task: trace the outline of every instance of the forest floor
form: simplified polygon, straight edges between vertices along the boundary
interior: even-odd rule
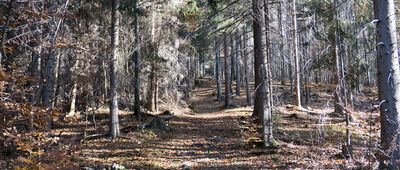
[[[274,113],[273,117],[276,148],[263,149],[258,142],[260,135],[252,117],[252,107],[246,104],[245,91],[241,91],[241,96],[233,96],[234,107],[230,109],[223,109],[224,101],[217,102],[215,94],[215,83],[208,79],[202,79],[193,93],[188,108],[168,108],[175,116],[168,123],[173,132],[159,132],[146,129],[125,132],[121,132],[121,137],[115,140],[106,137],[108,126],[108,109],[99,110],[96,114],[96,126],[91,122],[78,124],[74,123],[66,123],[53,131],[64,139],[75,140],[80,143],[79,147],[75,152],[73,160],[79,167],[96,167],[100,165],[110,165],[114,163],[121,165],[129,169],[178,169],[182,168],[199,169],[281,169],[304,168],[330,168],[339,169],[355,167],[371,168],[376,167],[376,161],[371,153],[375,153],[378,139],[379,115],[377,111],[368,111],[371,107],[371,103],[376,104],[376,92],[372,89],[366,89],[351,113],[354,120],[350,128],[354,153],[351,159],[342,155],[342,145],[344,144],[346,131],[344,117],[333,113],[332,106],[332,93],[325,84],[316,85],[312,90],[312,104],[306,105],[304,110],[298,110],[293,105],[295,97],[290,89],[290,85],[276,85],[274,89],[276,96]],[[140,124],[130,116],[133,113],[121,110],[120,115],[120,127],[135,126]],[[86,129],[88,138],[82,141],[82,138],[84,129]],[[151,118],[147,118],[144,122],[149,122]],[[98,136],[92,134],[103,134]]]

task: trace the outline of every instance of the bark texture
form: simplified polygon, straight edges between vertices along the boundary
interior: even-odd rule
[[[134,53],[134,65],[135,63],[134,70],[135,77],[134,80],[134,99],[135,97],[134,104],[134,114],[137,119],[139,119],[139,115],[141,115],[140,108],[140,90],[139,85],[140,81],[139,72],[140,60],[140,56],[139,49],[137,49]],[[135,13],[135,43],[137,47],[139,44],[139,28],[138,15],[139,14]],[[134,5],[135,11],[137,8],[137,4],[138,4],[137,0],[134,1]]]
[[[246,95],[247,103],[250,104],[251,104],[252,98],[250,91],[249,79],[250,79],[249,75],[248,60],[247,39],[248,41],[247,34],[247,26],[245,23],[243,30],[243,46],[244,66],[246,89]]]
[[[228,41],[228,36],[226,33],[224,36],[224,49],[225,67],[225,108],[230,108],[232,104],[231,84],[231,68],[229,58]]]
[[[220,46],[220,42],[218,41],[216,41],[216,72],[217,88],[217,101],[221,101],[222,100],[222,96],[221,81],[221,67],[220,69],[221,65],[220,52],[221,51]]]
[[[381,124],[381,140],[382,148],[390,158],[387,160],[382,160],[380,165],[382,169],[399,169],[400,165],[399,161],[400,155],[399,145],[400,143],[399,128],[400,114],[399,116],[400,104],[400,78],[399,61],[397,40],[396,31],[396,17],[394,7],[394,0],[374,0],[374,11],[377,22],[376,27],[377,33],[376,37],[377,41],[377,57],[378,79],[378,88],[380,104]]]
[[[254,67],[255,71],[255,91],[256,95],[254,103],[254,108],[253,115],[258,116],[260,123],[263,127],[262,131],[264,142],[264,147],[269,147],[272,142],[273,138],[272,133],[272,129],[271,110],[269,106],[271,102],[267,100],[268,95],[270,95],[269,90],[268,75],[268,68],[267,64],[268,62],[263,47],[265,43],[264,34],[265,15],[264,14],[264,1],[257,0],[253,0],[252,3],[253,13],[253,17],[254,49],[255,63]]]
[[[237,96],[240,96],[240,88],[241,84],[240,82],[241,78],[240,73],[239,54],[239,46],[240,42],[239,29],[236,29],[235,36],[235,58],[234,62],[235,64],[236,86],[235,85],[236,89],[235,92]]]
[[[296,6],[296,2],[297,1],[293,0],[293,42],[294,52],[295,70],[295,77],[296,89],[295,87],[296,95],[296,105],[300,108],[302,107],[301,102],[301,96],[300,89],[301,91],[300,82],[300,72],[299,61],[298,46],[298,42],[297,27],[297,23]]]
[[[117,81],[118,61],[117,63],[118,57],[119,33],[119,10],[118,12],[119,4],[119,0],[113,0],[112,3],[112,17],[111,22],[112,20],[111,42],[112,54],[110,64],[110,91],[111,89],[110,96],[110,118],[109,135],[114,139],[116,139],[120,134],[119,126],[118,113],[118,99],[117,86],[116,79]]]
[[[338,28],[339,26],[337,22],[338,18],[338,15],[336,10],[333,19],[337,21],[335,21],[335,26],[330,28],[332,29],[331,30],[328,39],[331,41],[333,49],[332,50],[333,71],[333,82],[336,86],[335,90],[334,91],[334,106],[335,112],[339,113],[342,112],[341,109],[340,104],[342,104],[341,95],[341,83],[342,77],[340,72],[341,68],[340,64],[339,45],[339,39]],[[336,6],[338,4],[336,0],[334,0],[332,5]]]

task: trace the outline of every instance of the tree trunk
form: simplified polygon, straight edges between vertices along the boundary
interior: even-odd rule
[[[233,81],[234,81],[236,77],[236,73],[235,69],[236,71],[235,64],[236,64],[235,61],[235,55],[234,40],[234,35],[232,34],[230,35],[231,53],[231,62],[230,60],[231,65],[230,63],[231,69],[231,78],[230,76],[231,81],[231,85],[233,85]]]
[[[396,30],[396,19],[394,1],[390,0],[383,1],[381,0],[373,0],[375,17],[378,20],[376,24],[376,31],[377,29],[376,39],[378,79],[378,89],[380,105],[381,135],[381,141],[382,149],[391,157],[387,160],[380,160],[380,168],[385,169],[400,169],[400,162],[399,164],[400,153],[399,147],[400,141],[399,131],[400,123],[400,113],[399,115],[400,107],[400,71]]]
[[[220,41],[217,40],[215,43],[216,49],[216,72],[217,88],[217,101],[221,101],[222,100],[222,96],[221,81],[221,75],[220,77],[221,71],[221,67],[220,69],[221,65],[220,52],[221,51],[220,48]]]
[[[290,85],[290,91],[293,91],[293,84],[294,86],[293,79],[293,56],[294,50],[290,50],[294,48],[293,45],[295,43],[288,43],[288,59],[287,57],[288,61],[287,66],[288,70]],[[288,38],[287,37],[288,41],[291,37],[293,40],[293,31],[291,30],[286,31]],[[293,15],[286,15],[289,16],[287,17],[292,16],[291,20],[293,21]],[[290,6],[291,5],[288,5],[288,9]],[[292,25],[293,27],[293,23],[292,21]]]
[[[216,65],[215,61],[211,61],[210,68],[211,77],[215,76],[216,72]]]
[[[292,62],[293,64],[292,60],[293,62],[293,57],[288,57],[288,63],[287,64],[290,84],[290,91],[293,91],[293,69],[292,69],[293,67]],[[288,45],[288,49],[290,49],[294,48],[292,47],[293,43],[289,43]],[[287,56],[291,56],[293,55],[293,51],[291,50],[289,50],[288,54],[289,52],[289,55]]]
[[[196,76],[197,74],[196,79],[199,79],[201,75],[201,71],[200,60],[200,56],[198,56],[196,60]]]
[[[278,12],[280,32],[281,43],[279,44],[280,46],[280,55],[282,64],[281,65],[281,84],[284,85],[285,85],[286,72],[285,69],[285,57],[286,49],[285,51],[286,41],[286,33],[285,26],[286,19],[285,21],[286,16],[285,9],[281,6],[286,2],[281,2],[280,4],[279,2]]]
[[[236,66],[235,59],[235,54],[234,41],[234,37],[235,37],[232,33],[230,36],[230,42],[231,46],[230,46],[231,51],[230,58],[231,60],[230,65],[231,69],[230,71],[231,75],[230,80],[231,80],[230,85],[230,93],[233,93],[233,85],[234,81],[236,78],[236,69],[235,64]]]
[[[32,75],[37,76],[36,80],[40,80],[41,64],[41,47],[39,44],[38,49],[40,49],[36,52],[37,51],[32,51],[32,62],[30,70],[31,74]],[[40,89],[39,86],[39,82],[37,81],[33,81],[31,85],[34,89]],[[29,101],[30,103],[34,103],[38,100],[35,101],[35,94],[31,94],[33,95],[29,95]],[[40,96],[39,94],[38,96]]]
[[[338,105],[342,104],[341,97],[341,85],[340,80],[341,82],[340,65],[339,47],[338,22],[337,13],[336,9],[337,1],[335,0],[333,2],[333,7],[335,11],[334,19],[335,21],[335,26],[331,28],[330,35],[328,35],[333,47],[332,51],[333,71],[333,83],[337,86],[334,90],[334,107],[336,113],[341,112],[341,107]]]
[[[1,34],[0,47],[0,68],[2,68],[2,61],[4,54],[4,49],[3,51],[4,47],[5,39],[7,35],[7,31],[8,31],[7,29],[9,24],[12,12],[13,4],[13,0],[10,0],[8,5],[7,12],[5,14],[7,15],[5,24],[3,25]]]
[[[239,55],[239,46],[240,42],[239,29],[236,29],[235,36],[235,47],[236,51],[235,58],[235,63],[236,79],[236,91],[235,91],[237,96],[240,96],[240,72]]]
[[[264,33],[265,16],[264,13],[264,1],[258,0],[252,0],[252,7],[254,16],[253,20],[254,46],[255,66],[254,64],[255,78],[255,91],[256,95],[254,103],[254,109],[253,114],[259,118],[259,123],[263,126],[262,133],[264,141],[264,147],[269,147],[273,139],[272,134],[272,128],[271,111],[269,106],[270,102],[267,98],[269,94],[268,80],[268,63],[263,46],[265,44]]]
[[[194,73],[194,79],[195,81],[198,77],[198,58],[197,60],[195,55],[194,57],[194,69],[193,67],[194,71],[193,69]],[[194,84],[194,88],[196,85],[197,84]]]
[[[228,47],[229,47],[228,42],[228,34],[225,34],[224,37],[224,49],[225,67],[225,108],[230,108],[232,104],[231,86],[231,69],[230,65]]]
[[[56,56],[54,50],[55,49],[50,49],[50,55],[45,67],[44,74],[44,84],[42,94],[42,101],[44,105],[48,107],[52,107],[52,103],[51,101],[53,98],[52,93],[53,95],[53,84],[55,83],[54,74],[54,67],[56,59],[57,61]]]
[[[152,61],[151,62],[151,70],[149,78],[149,82],[148,86],[149,86],[148,92],[147,103],[148,101],[147,106],[148,111],[152,112],[155,110],[154,99],[154,81],[155,77],[156,61],[154,60]],[[154,12],[153,12],[151,18],[152,16],[151,25],[152,23],[151,30],[151,34],[150,32],[151,39],[151,43],[154,43],[155,33],[155,16]],[[154,10],[152,7],[153,11],[154,11]]]
[[[140,104],[140,78],[139,73],[140,73],[139,69],[140,65],[140,56],[139,49],[137,49],[134,53],[134,77],[134,99],[135,97],[134,104],[135,104],[134,109],[134,114],[137,119],[139,119],[140,114],[141,116],[140,107],[141,107]],[[134,29],[135,35],[135,44],[138,48],[139,44],[139,26],[138,15],[139,14],[135,13],[135,31]],[[136,11],[138,3],[137,0],[135,0],[134,3],[134,8]]]
[[[291,61],[289,61],[288,65],[288,69],[290,82],[290,86],[291,88],[290,89],[292,92],[293,88],[293,74]],[[290,54],[289,56],[291,56]]]
[[[191,70],[192,72],[191,67],[191,55],[189,52],[187,64],[188,69],[187,82],[187,98],[190,98],[191,86],[191,76],[192,78]]]
[[[250,104],[251,104],[252,100],[252,97],[250,91],[249,77],[248,62],[248,56],[247,43],[248,39],[247,34],[247,26],[248,25],[244,24],[243,31],[243,49],[242,47],[244,59],[245,78],[246,88],[246,95],[247,103]]]
[[[157,75],[155,75],[154,90],[154,111],[157,112],[158,112],[158,91],[159,93],[158,79]]]
[[[103,97],[103,101],[107,101],[106,100],[108,97],[108,86],[107,77],[107,73],[106,64],[104,60],[103,59],[102,65],[104,80],[104,88],[103,86],[104,90],[103,88],[104,92]]]
[[[77,80],[76,71],[78,67],[79,63],[80,60],[78,58],[72,66],[70,72],[71,75],[70,75],[72,83],[73,84],[71,89],[70,96],[70,110],[67,116],[70,117],[71,117],[75,116],[76,104],[77,91],[78,85]]]
[[[55,53],[55,49],[51,48],[50,47],[49,54],[49,58],[47,62],[44,70],[43,79],[42,101],[45,106],[50,108],[53,107],[54,93],[53,94],[55,82],[55,66],[58,61],[58,58],[57,58]],[[62,19],[59,19],[57,23],[56,18],[55,16],[54,19],[54,23],[56,23],[55,28],[55,30],[50,30],[50,35],[51,39],[50,40],[50,44],[54,47],[56,44],[56,40],[57,34],[60,28],[61,22],[62,24]],[[52,120],[51,115],[46,116],[46,123],[49,128],[51,128]],[[66,4],[65,9],[67,6],[69,1],[67,1]]]
[[[55,59],[57,60],[55,64],[55,69],[56,67],[55,74],[55,82],[53,86],[53,92],[52,96],[54,96],[54,101],[53,99],[52,104],[53,108],[55,105],[56,107],[59,102],[60,87],[61,83],[60,75],[62,64],[62,58],[65,51],[65,49],[61,49],[61,50],[57,58]]]
[[[251,82],[251,80],[255,81],[255,74],[254,76],[255,70],[254,66],[255,64],[255,57],[254,55],[250,55],[250,59],[249,70],[249,78]]]
[[[273,103],[272,96],[272,81],[273,75],[271,71],[272,65],[273,64],[271,58],[271,41],[270,43],[271,38],[270,29],[270,25],[269,8],[268,4],[269,0],[264,0],[265,20],[265,28],[266,48],[266,58],[264,63],[266,64],[265,66],[265,70],[264,79],[266,86],[264,86],[268,89],[265,89],[266,97],[266,102],[265,109],[266,111],[264,115],[264,120],[266,119],[271,120],[271,116]],[[269,118],[265,118],[265,116],[269,116]],[[271,130],[271,135],[272,133],[272,129],[268,129]]]
[[[255,116],[259,118],[259,124],[262,125],[262,115],[264,111],[264,95],[263,90],[259,90],[264,88],[264,84],[262,82],[262,78],[260,74],[262,64],[265,64],[260,59],[266,58],[265,57],[265,53],[263,49],[265,42],[263,29],[265,20],[264,11],[257,8],[264,8],[264,1],[252,0],[253,10],[254,16],[253,21],[253,25],[254,55],[254,65],[255,87],[255,92],[254,105],[253,116]]]
[[[308,104],[311,102],[311,98],[310,93],[311,93],[310,84],[311,83],[310,80],[311,75],[310,72],[310,66],[308,62],[310,59],[311,61],[311,56],[310,58],[311,53],[309,53],[308,34],[308,30],[306,30],[304,31],[303,48],[303,52],[304,64],[303,68],[304,72],[304,80],[305,86],[304,90],[305,98],[305,103]]]
[[[298,43],[297,28],[296,3],[296,2],[297,1],[293,0],[293,37],[294,55],[295,67],[296,89],[295,87],[296,93],[296,104],[299,109],[302,108],[301,101],[301,96],[300,89],[301,91],[300,82],[300,71],[299,62],[298,47]]]
[[[200,72],[201,76],[203,76],[205,75],[205,63],[204,59],[201,59],[200,66],[201,72],[200,70],[201,74]]]
[[[119,10],[118,12],[119,4],[119,0],[113,0],[112,3],[112,16],[111,20],[112,24],[111,39],[111,45],[112,53],[110,65],[110,91],[111,89],[110,98],[110,116],[109,135],[114,139],[116,139],[120,134],[119,126],[118,113],[118,100],[117,85],[116,80],[117,82],[118,60],[118,55],[119,35]]]
[[[222,62],[221,60],[221,66],[220,64],[221,68],[221,81],[225,81],[225,66]],[[223,39],[221,39],[221,45],[223,43]]]
[[[147,106],[147,110],[151,112],[153,112],[155,110],[154,101],[153,96],[154,98],[154,86],[155,70],[155,61],[152,61],[151,68],[151,70],[149,78],[149,82],[148,86],[149,84],[148,95],[147,102],[148,102]]]
[[[70,96],[71,96],[70,111],[68,114],[68,117],[72,117],[75,116],[76,105],[77,89],[77,84],[76,80],[72,80],[74,81],[73,84]]]

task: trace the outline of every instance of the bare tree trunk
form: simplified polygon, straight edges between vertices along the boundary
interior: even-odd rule
[[[237,96],[240,96],[240,72],[239,55],[239,46],[240,42],[239,29],[236,29],[235,36],[235,47],[236,51],[235,58],[235,63],[236,79],[236,91],[235,91]]]
[[[246,91],[246,95],[247,103],[250,104],[252,103],[252,97],[250,91],[249,77],[248,62],[248,56],[247,43],[248,39],[247,34],[247,25],[245,24],[243,28],[243,48],[240,48],[243,50],[244,62],[245,75]]]
[[[71,95],[70,111],[68,115],[68,117],[72,117],[75,116],[76,105],[77,89],[77,84],[76,80],[72,80],[74,81],[72,88],[71,93],[70,97]]]
[[[198,60],[195,55],[193,61],[194,59],[194,71],[193,69],[194,73],[194,80],[198,79]],[[196,85],[197,84],[194,84],[194,88]]]
[[[52,105],[52,101],[54,96],[53,95],[52,97],[54,88],[53,87],[55,83],[54,72],[54,68],[55,60],[57,60],[54,53],[54,49],[50,49],[50,55],[45,67],[43,79],[44,82],[42,88],[42,101],[45,106],[49,108],[53,107]],[[46,121],[47,127],[51,128],[52,120],[51,115],[50,115],[46,117]]]
[[[78,59],[73,62],[75,62],[72,66],[70,72],[71,75],[70,75],[72,83],[73,84],[71,89],[70,96],[70,110],[67,116],[70,117],[76,116],[75,115],[76,105],[76,101],[78,85],[77,80],[76,71],[78,67],[79,63],[80,60]]]
[[[250,81],[253,80],[255,81],[255,74],[254,76],[255,70],[254,66],[255,64],[255,57],[254,55],[250,55],[250,59],[249,70],[249,77]]]
[[[44,70],[43,61],[44,61],[42,57],[42,49],[40,46],[39,51],[40,58],[38,65],[38,69],[39,67],[38,73],[39,77],[38,78],[39,82],[37,82],[37,90],[35,99],[34,99],[36,103],[41,103],[42,101],[42,96],[44,81],[43,82],[44,76],[44,74],[42,70]]]
[[[279,3],[278,10],[279,20],[280,34],[281,41],[279,45],[280,45],[280,54],[282,62],[281,67],[281,84],[284,85],[285,85],[286,74],[285,67],[285,57],[286,49],[285,51],[286,41],[286,31],[285,27],[286,17],[285,9],[281,7],[286,5],[283,4],[286,2],[282,1],[284,2]]]
[[[225,108],[230,108],[232,104],[231,86],[231,69],[230,65],[228,47],[229,47],[228,42],[228,36],[226,33],[224,36],[224,49],[225,67]]]
[[[221,66],[220,64],[221,68],[221,81],[225,81],[225,73],[224,75],[225,71],[225,66],[222,62],[221,60]],[[223,39],[221,39],[221,45],[223,43]]]
[[[235,64],[236,66],[235,59],[235,54],[234,41],[234,37],[236,37],[232,34],[230,36],[231,38],[230,39],[231,49],[230,47],[231,51],[231,60],[230,64],[231,70],[231,78],[230,76],[231,82],[230,82],[231,84],[231,91],[229,92],[233,93],[233,83],[236,78],[236,69]]]
[[[329,38],[332,43],[332,48],[333,46],[332,53],[332,59],[334,68],[333,69],[333,73],[334,77],[333,78],[333,83],[337,86],[334,90],[334,106],[335,112],[341,112],[341,109],[340,104],[342,104],[341,97],[341,85],[340,80],[341,82],[340,65],[339,46],[338,27],[337,14],[338,16],[335,6],[337,5],[337,1],[333,0],[333,4],[335,12],[334,18],[335,22],[335,25],[330,32]]]
[[[231,74],[230,81],[231,79],[230,84],[230,93],[233,93],[233,87],[234,81],[236,77],[236,73],[235,60],[235,54],[234,41],[234,37],[236,37],[232,34],[230,34],[230,45],[231,43],[230,47],[231,51],[230,58],[231,59],[230,64],[231,69],[230,72]]]
[[[134,75],[135,73],[134,80],[134,97],[135,99],[134,104],[135,102],[134,110],[134,114],[137,119],[139,119],[140,114],[141,116],[140,101],[140,78],[139,73],[140,73],[139,69],[140,65],[140,56],[139,49],[137,49],[134,53],[134,65],[135,63],[134,70]],[[134,29],[135,35],[135,45],[138,46],[139,46],[139,26],[138,15],[139,14],[135,13],[135,31]],[[136,11],[138,3],[137,0],[135,0],[134,3],[134,8]]]
[[[264,10],[264,1],[260,0],[252,0],[252,7],[254,16],[253,17],[254,49],[255,63],[254,67],[255,71],[255,91],[256,95],[254,103],[254,109],[253,114],[259,118],[259,123],[263,126],[262,133],[264,141],[264,147],[269,147],[273,139],[272,134],[272,124],[270,108],[267,106],[271,103],[267,100],[269,88],[268,85],[268,61],[265,55],[265,51],[263,47],[265,43],[264,34],[265,17]]]
[[[200,61],[200,76],[204,76],[205,74],[205,62],[203,57]]]
[[[356,88],[359,81],[359,79],[357,78],[352,79],[354,80],[350,80],[350,82],[348,82],[350,86],[349,94],[349,98],[348,101],[351,107],[355,106],[354,105],[354,99],[356,98],[357,94]],[[355,46],[352,47],[349,53],[351,54],[349,55],[348,60],[347,67],[350,71],[351,77],[355,73],[352,68],[352,65],[355,61],[355,57],[353,56],[358,55],[354,53],[360,51],[358,50],[359,44],[359,40],[357,40]],[[353,12],[354,12],[352,9],[352,15],[354,15]],[[356,32],[354,29],[354,33]],[[362,54],[361,52],[360,54]]]
[[[187,98],[190,98],[191,86],[191,76],[192,78],[191,70],[192,72],[191,67],[191,55],[189,52],[187,64],[188,69],[187,82]]]
[[[395,6],[393,0],[381,1],[383,0],[373,0],[375,17],[377,19],[376,26],[377,33],[376,35],[376,39],[378,78],[378,89],[380,105],[381,135],[381,142],[382,148],[390,157],[386,160],[380,160],[380,169],[399,169],[400,165],[399,161],[400,157],[400,151],[399,147],[400,141],[399,131],[400,125],[400,113],[399,115],[400,107],[400,79],[399,60],[396,30],[396,23]]]
[[[113,0],[112,3],[112,14],[111,23],[112,21],[111,41],[112,55],[110,65],[110,91],[111,89],[110,98],[110,118],[109,135],[114,139],[116,139],[120,134],[118,115],[118,103],[117,82],[118,60],[117,62],[118,58],[119,32],[119,17],[120,15],[118,10],[119,6],[119,0]]]
[[[158,79],[157,75],[155,75],[154,90],[154,111],[157,112],[158,112],[158,94],[159,90],[158,83]]]
[[[301,94],[300,89],[301,91],[300,82],[300,71],[299,60],[298,49],[298,45],[297,26],[297,19],[296,12],[297,14],[296,7],[296,2],[297,1],[293,0],[293,29],[293,37],[294,55],[295,66],[296,88],[296,104],[299,109],[303,108],[302,107],[301,102]]]
[[[210,67],[211,75],[212,77],[217,75],[215,75],[216,73],[216,61],[212,61],[211,66],[210,65],[211,69]]]
[[[30,70],[31,74],[32,75],[37,76],[36,80],[40,80],[41,64],[41,48],[39,44],[39,50],[37,51],[32,51],[32,62]],[[38,81],[33,81],[31,85],[34,89],[40,89]],[[29,95],[29,101],[30,103],[34,103],[38,100],[35,101],[35,94],[31,94],[33,95]]]
[[[254,105],[253,116],[259,117],[259,124],[262,125],[263,121],[262,119],[264,111],[264,91],[261,89],[264,89],[264,85],[262,81],[262,77],[260,74],[262,67],[264,61],[260,60],[265,58],[265,52],[263,48],[266,40],[262,38],[265,36],[263,30],[265,22],[265,18],[263,9],[264,7],[264,1],[254,0],[252,1],[253,9],[253,25],[254,55],[254,65],[255,87],[255,92]]]
[[[263,80],[267,89],[265,89],[266,97],[266,102],[264,116],[264,125],[265,123],[271,124],[272,122],[271,121],[273,101],[272,96],[272,81],[273,75],[271,71],[272,65],[273,64],[271,58],[271,44],[270,39],[271,41],[270,26],[270,20],[269,13],[270,15],[269,8],[269,0],[264,0],[265,21],[265,30],[266,46],[265,67],[264,65],[265,72]],[[271,132],[268,132],[264,131],[264,134],[268,133],[272,134],[272,125],[268,125],[264,127],[264,130],[268,129],[267,130]],[[268,120],[268,122],[265,122],[265,120]]]
[[[44,84],[42,94],[42,101],[44,105],[48,107],[52,107],[53,93],[54,88],[53,87],[55,83],[55,74],[54,76],[55,61],[57,60],[56,55],[53,48],[50,51],[50,55],[45,67],[44,74]]]
[[[55,69],[56,67],[55,74],[55,82],[53,86],[53,92],[52,96],[54,96],[54,100],[52,100],[52,105],[53,107],[57,105],[59,102],[59,97],[61,81],[59,77],[60,75],[62,63],[62,58],[65,51],[65,49],[61,49],[60,53],[59,54],[56,59],[57,60],[55,64]]]
[[[49,58],[47,62],[44,71],[43,78],[44,84],[43,82],[42,99],[43,104],[47,107],[52,108],[54,103],[54,92],[55,78],[56,74],[55,71],[56,67],[55,66],[58,61],[58,59],[55,53],[55,49],[51,48],[50,47],[49,54]],[[59,29],[63,19],[59,19],[58,22],[56,16],[54,16],[52,22],[55,26],[56,30],[50,30],[50,44],[54,47],[56,44],[56,40]],[[46,117],[46,121],[47,127],[51,128],[52,122],[52,117],[53,116],[49,115]],[[67,0],[65,5],[65,9],[67,8],[69,1]]]
[[[321,80],[321,74],[322,76],[321,70],[319,67],[317,71],[315,71],[315,76],[314,80],[317,85]],[[320,58],[319,54],[314,55],[317,57],[316,60],[316,62],[320,62]],[[317,50],[317,51],[321,51],[321,45],[318,45]]]
[[[287,64],[289,75],[290,87],[290,91],[293,91],[293,63],[292,65],[293,61],[293,50],[289,50],[288,52],[290,57],[288,57],[288,66]],[[293,43],[289,43],[288,46],[289,46],[288,49],[292,49],[293,47]]]
[[[201,75],[199,74],[201,74],[200,71],[201,73],[200,68],[200,56],[197,56],[196,61],[196,79],[199,79]]]
[[[1,34],[0,47],[0,68],[2,68],[2,61],[4,54],[4,49],[3,51],[5,41],[7,34],[8,29],[7,31],[7,29],[9,24],[11,15],[12,15],[13,1],[14,0],[10,0],[8,5],[7,12],[5,14],[7,15],[5,24],[3,25]]]
[[[289,51],[288,49],[287,53],[288,51],[288,62],[287,64],[289,77],[290,85],[290,90],[293,91],[293,84],[294,86],[293,79],[293,56],[294,50],[290,50],[294,48],[294,46],[293,48],[294,43],[287,43]],[[293,32],[292,30],[289,30],[287,31],[288,41],[291,37],[293,40]],[[286,15],[289,16],[287,17],[292,16],[291,20],[293,21],[293,15]],[[292,21],[292,25],[293,27],[293,23]],[[290,7],[290,5],[287,6]]]
[[[152,61],[151,68],[151,70],[149,78],[149,83],[148,96],[147,100],[148,104],[147,105],[147,109],[151,112],[153,112],[155,110],[154,101],[154,86],[155,70],[155,61]]]
[[[304,38],[303,42],[304,46],[303,52],[304,64],[304,74],[305,90],[305,94],[306,100],[305,98],[305,103],[308,104],[311,102],[311,98],[310,93],[311,93],[310,82],[311,84],[310,77],[311,77],[310,70],[310,66],[308,62],[312,58],[310,57],[311,53],[309,51],[309,46],[307,42],[309,41],[308,38],[309,40],[308,34],[308,30],[305,30],[304,34]]]
[[[222,96],[221,81],[221,75],[220,77],[221,71],[221,67],[220,69],[221,65],[220,52],[221,51],[220,46],[220,42],[218,39],[215,43],[216,49],[216,72],[217,88],[217,101],[221,101],[222,100]]]
[[[107,73],[106,64],[104,60],[103,59],[102,66],[103,70],[104,82],[104,91],[103,98],[105,102],[108,97],[108,88],[107,84],[108,86],[107,77]]]
[[[293,74],[292,67],[291,58],[288,64],[288,69],[290,82],[291,92],[293,89]]]
[[[147,109],[151,112],[153,112],[155,110],[154,97],[154,81],[155,77],[156,61],[154,60],[152,61],[151,62],[151,70],[149,78],[149,82],[148,87],[149,85],[148,93],[147,102]],[[151,35],[150,33],[151,39],[151,43],[154,43],[155,33],[155,15],[153,11],[151,18],[152,16],[151,25],[152,23],[151,30]]]

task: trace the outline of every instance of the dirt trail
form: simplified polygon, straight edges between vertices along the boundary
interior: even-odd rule
[[[215,101],[216,97],[212,96],[215,88],[208,86],[204,88],[198,88],[193,91],[195,97],[192,100],[193,112],[186,114],[177,115],[169,125],[174,129],[173,135],[168,137],[169,141],[165,140],[156,141],[148,148],[147,152],[154,154],[153,162],[157,165],[157,168],[170,168],[174,169],[178,168],[187,167],[191,169],[226,169],[249,168],[247,159],[248,155],[242,151],[245,144],[243,141],[238,120],[251,110],[241,109],[223,110],[223,101],[219,102]]]
[[[115,163],[122,165],[129,169],[259,169],[328,168],[343,169],[341,168],[355,163],[340,157],[342,141],[345,137],[343,122],[341,118],[322,117],[330,111],[315,109],[311,112],[298,111],[287,105],[283,107],[276,107],[273,118],[274,124],[274,136],[279,146],[275,149],[266,149],[260,148],[245,141],[257,137],[257,129],[252,122],[251,118],[252,108],[246,105],[245,92],[241,92],[242,96],[234,96],[233,102],[236,107],[229,109],[223,109],[224,101],[216,102],[214,94],[216,87],[207,79],[194,91],[190,102],[192,111],[179,111],[169,123],[173,131],[169,133],[157,133],[150,130],[142,130],[125,133],[115,141],[105,137],[85,141],[78,155],[79,164],[85,166],[108,165]],[[362,148],[366,148],[368,125],[363,128],[358,128],[359,132],[353,134],[353,143],[358,149],[355,159],[363,164],[369,164],[365,160]],[[99,133],[106,134],[108,126],[108,111],[106,110],[98,115],[99,120],[97,128],[89,133]],[[290,89],[289,85],[277,88],[277,98],[290,103],[294,98],[291,93],[285,94]],[[120,115],[121,128],[134,125],[137,121],[132,121],[131,112],[127,112]],[[325,102],[315,102],[319,104],[313,108],[323,108]],[[313,100],[320,101],[326,100],[326,97],[320,97]],[[365,119],[360,123],[365,125]],[[374,132],[378,131],[376,126]]]
[[[233,101],[238,107],[227,110],[223,109],[223,101],[219,102],[215,101],[216,97],[212,95],[216,88],[207,80],[203,80],[206,82],[203,88],[196,88],[193,92],[191,103],[193,110],[186,113],[175,114],[174,118],[170,120],[169,124],[173,131],[169,133],[157,133],[147,130],[130,132],[122,135],[119,139],[112,141],[108,138],[104,138],[94,139],[86,141],[78,159],[85,165],[90,166],[105,165],[113,163],[117,163],[131,169],[179,169],[187,167],[191,169],[246,169],[253,168],[258,169],[261,165],[266,163],[259,162],[260,166],[256,165],[250,165],[258,162],[248,160],[252,157],[248,153],[243,151],[246,144],[244,141],[239,124],[242,118],[251,114],[251,107],[239,107],[241,103],[246,105],[244,96],[234,98]],[[132,119],[127,115],[120,114],[120,118],[123,127],[127,126],[126,122],[132,122]],[[104,118],[101,122],[99,127],[104,127],[103,133],[106,132],[108,119]],[[102,114],[107,116],[106,112]]]

